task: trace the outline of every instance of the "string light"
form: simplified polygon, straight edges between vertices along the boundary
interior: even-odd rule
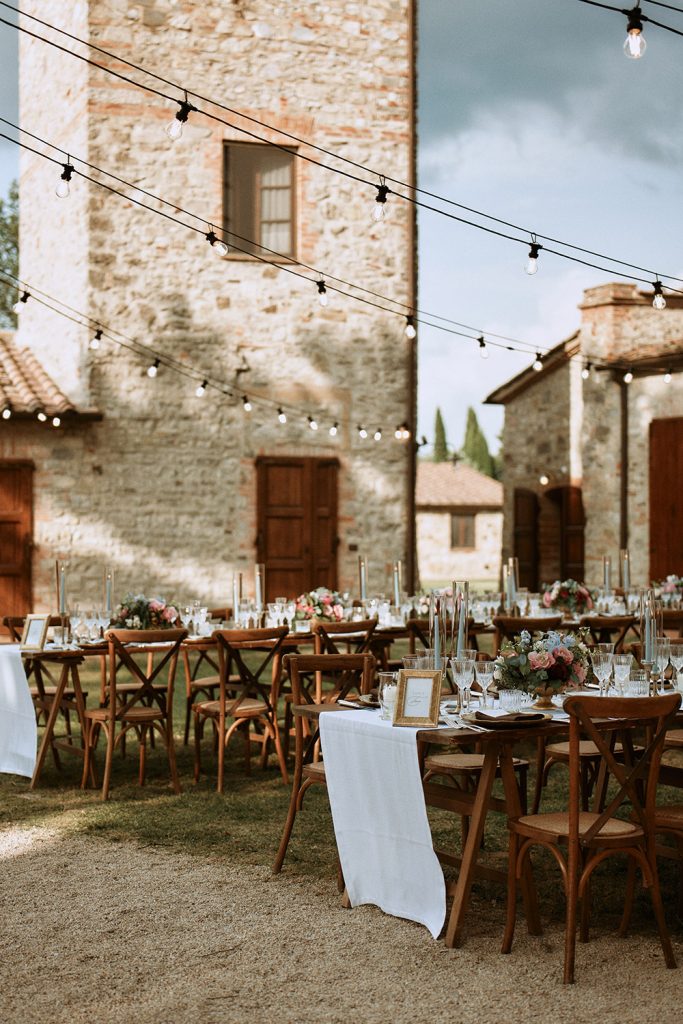
[[[243,411],[247,413],[251,412],[253,407],[251,402],[249,400],[247,395],[242,395]]]
[[[3,409],[2,412],[2,418],[5,420],[10,420],[12,413],[11,407],[8,403]]]
[[[339,425],[336,421],[329,429],[329,435],[332,437],[336,437],[338,433]]]
[[[201,384],[198,385],[195,391],[196,397],[202,397],[205,393],[207,389],[209,383],[207,379],[204,379]]]
[[[376,186],[377,192],[375,199],[373,210],[373,222],[381,222],[387,219],[387,197],[390,191],[389,187],[385,183],[384,178],[381,178],[381,183]]]
[[[198,109],[188,102],[187,92],[185,92],[185,99],[181,101],[177,101],[179,105],[179,108],[175,115],[174,119],[166,126],[165,130],[166,134],[171,141],[176,141],[182,136],[183,130],[183,126],[187,121],[190,113]]]
[[[629,384],[633,381],[634,377],[633,371],[630,367],[624,374],[622,379],[625,384]]]
[[[367,430],[364,426],[360,425],[359,425],[357,429],[358,429],[358,433],[360,438],[365,440],[368,436],[368,434]]]
[[[526,273],[531,276],[536,274],[538,269],[538,257],[543,246],[535,241],[533,241],[529,247],[528,259],[525,268]]]
[[[532,369],[537,372],[540,372],[543,368],[542,354],[540,352],[536,352],[536,357],[532,365]]]
[[[546,474],[542,474],[539,478],[539,482],[543,487],[547,486],[549,482],[549,478]]]
[[[374,431],[373,437],[375,441],[380,441],[382,438],[382,432],[379,428]]]
[[[656,310],[662,310],[666,308],[666,300],[662,291],[662,284],[658,279],[653,283],[654,295],[652,305]]]
[[[229,247],[223,240],[219,239],[212,226],[209,231],[205,236],[207,240],[213,249],[213,250],[218,256],[223,257],[227,255],[229,251]]]
[[[484,337],[480,336],[478,339],[479,350],[479,354],[481,358],[485,360],[489,358],[489,352]]]
[[[58,428],[61,424],[61,420],[59,416],[54,416],[52,419],[52,425],[54,428]]]
[[[279,407],[277,411],[278,419],[281,424],[287,424],[287,417],[282,407]]]
[[[98,350],[100,347],[100,343],[102,338],[103,332],[101,328],[97,328],[94,335],[91,339],[89,344],[89,348],[94,351]]]
[[[36,415],[37,419],[41,422],[46,422],[47,418],[47,416],[44,410],[41,409],[37,410]]]
[[[70,183],[72,175],[75,169],[73,165],[67,159],[67,163],[62,165],[63,169],[59,180],[55,189],[56,196],[60,198],[67,198],[70,194]]]
[[[671,383],[672,377],[672,370],[668,369],[663,378],[664,383],[667,384]]]
[[[160,359],[156,358],[152,364],[148,367],[147,372],[147,376],[152,379],[157,377],[158,372],[160,365]]]
[[[416,337],[417,333],[415,326],[414,317],[415,316],[409,315],[406,318],[405,335],[409,340],[413,340]]]
[[[329,302],[326,285],[324,279],[320,278],[317,282],[318,300],[321,307],[327,307]]]
[[[309,415],[307,418],[309,428],[313,431],[318,431],[318,423],[314,418]]]
[[[581,372],[581,376],[583,380],[587,380],[590,378],[592,365],[590,361],[588,361],[583,368]]]
[[[30,293],[28,291],[24,290],[18,300],[14,303],[12,308],[14,313],[17,315],[22,311],[23,305],[25,305],[30,297]]]
[[[628,21],[627,24],[627,35],[623,45],[623,51],[626,57],[630,59],[641,59],[646,50],[647,44],[643,32],[643,23],[644,17],[640,8],[639,3],[631,10],[626,12]]]

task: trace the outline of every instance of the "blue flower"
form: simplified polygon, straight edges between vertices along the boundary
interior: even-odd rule
[[[545,640],[545,646],[547,651],[551,652],[562,644],[562,639],[560,634],[556,631],[549,631]]]
[[[522,630],[520,637],[522,644],[527,645],[531,644],[531,633],[527,630]]]

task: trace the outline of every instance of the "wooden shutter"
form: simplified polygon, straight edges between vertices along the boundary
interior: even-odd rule
[[[0,616],[22,616],[31,611],[31,562],[33,517],[32,500],[32,482],[33,466],[28,463],[0,463]]]
[[[561,542],[561,579],[571,578],[582,582],[584,575],[584,548],[585,520],[581,489],[577,487],[564,487],[562,491]]]
[[[534,492],[522,489],[514,489],[514,553],[519,562],[519,584],[535,592],[538,588],[538,499]]]
[[[649,444],[650,580],[659,580],[670,574],[683,575],[683,416],[653,420],[650,425]]]

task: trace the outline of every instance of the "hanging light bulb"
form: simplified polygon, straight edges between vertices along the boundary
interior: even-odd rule
[[[672,370],[668,369],[663,378],[664,383],[667,384],[671,383],[672,377]]]
[[[309,415],[307,418],[307,420],[309,427],[312,431],[318,431],[318,424],[316,420]]]
[[[247,413],[251,412],[253,407],[246,394],[242,396],[243,410],[246,414]]]
[[[544,487],[548,485],[549,481],[549,477],[545,474],[541,474],[539,478],[539,483]]]
[[[218,256],[223,257],[227,255],[229,251],[228,245],[217,236],[212,227],[206,235],[205,234],[206,239],[210,244],[213,250]]]
[[[592,365],[590,362],[587,362],[583,368],[581,372],[581,376],[583,380],[587,380],[590,378]]]
[[[329,435],[332,437],[336,437],[338,433],[338,424],[336,421],[329,429]]]
[[[61,420],[59,416],[54,416],[52,419],[52,426],[56,428],[58,428],[61,424]]]
[[[360,438],[365,440],[368,436],[368,434],[367,430],[364,426],[360,425],[358,427],[358,433]]]
[[[198,109],[188,102],[186,91],[184,101],[177,101],[179,105],[179,109],[176,113],[174,119],[166,126],[165,131],[168,137],[171,141],[175,141],[182,136],[183,126],[187,121],[189,114]]]
[[[18,315],[22,311],[23,307],[27,302],[30,297],[30,293],[24,290],[18,300],[14,303],[12,308],[14,313]]]
[[[195,391],[196,397],[202,397],[205,393],[208,386],[208,381],[206,378],[202,383],[198,385]]]
[[[525,268],[526,273],[529,275],[533,275],[537,273],[538,267],[538,259],[539,253],[542,248],[540,244],[534,241],[530,245],[528,259]]]
[[[160,364],[160,359],[157,358],[147,369],[147,376],[150,378],[156,378]]]
[[[630,59],[640,59],[644,54],[647,48],[647,44],[643,34],[643,21],[648,19],[643,15],[639,5],[636,5],[632,10],[626,13],[628,18],[627,31],[627,36],[623,45],[623,51],[626,57]]]
[[[389,193],[389,187],[385,184],[384,179],[380,179],[381,181],[380,185],[375,186],[377,190],[374,203],[372,216],[374,222],[381,222],[385,220],[387,216],[387,197]]]
[[[328,306],[329,300],[329,296],[328,296],[325,282],[322,278],[317,281],[318,299],[320,306],[324,308]]]
[[[625,384],[629,384],[634,380],[634,375],[631,368],[624,373],[622,380]]]
[[[536,352],[536,357],[532,365],[532,369],[537,372],[540,372],[543,368],[542,356],[540,352]]]
[[[94,334],[89,343],[89,348],[94,351],[99,349],[103,333],[101,328],[97,328]]]
[[[70,183],[72,175],[75,169],[73,165],[67,161],[68,162],[62,165],[63,169],[59,180],[55,189],[56,196],[60,198],[67,198],[70,194]]]
[[[10,420],[12,413],[10,405],[6,405],[2,411],[2,418],[5,420]]]
[[[402,426],[397,426],[394,432],[394,436],[396,440],[402,440],[403,438],[403,430]]]
[[[47,420],[47,416],[43,409],[39,409],[36,413],[37,419],[42,423],[46,422]]]
[[[379,428],[374,432],[373,437],[375,441],[380,441],[382,438],[382,432]]]
[[[278,419],[281,424],[285,424],[287,421],[287,417],[283,409],[281,407],[277,409]]]
[[[654,296],[652,304],[654,309],[663,310],[666,306],[666,300],[662,292],[662,283],[657,279],[653,284]]]
[[[484,337],[480,336],[478,339],[479,349],[479,353],[480,357],[485,360],[489,358],[489,352]]]
[[[407,315],[406,318],[405,336],[412,341],[415,338],[417,333],[414,322],[414,317],[411,315]]]

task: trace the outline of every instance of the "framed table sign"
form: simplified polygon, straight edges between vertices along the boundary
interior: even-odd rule
[[[25,619],[23,631],[20,643],[20,647],[22,651],[31,652],[38,652],[43,650],[45,644],[50,618],[50,614],[28,614]]]
[[[441,671],[402,669],[398,675],[398,684],[392,724],[399,726],[425,727],[438,725],[442,675]]]

